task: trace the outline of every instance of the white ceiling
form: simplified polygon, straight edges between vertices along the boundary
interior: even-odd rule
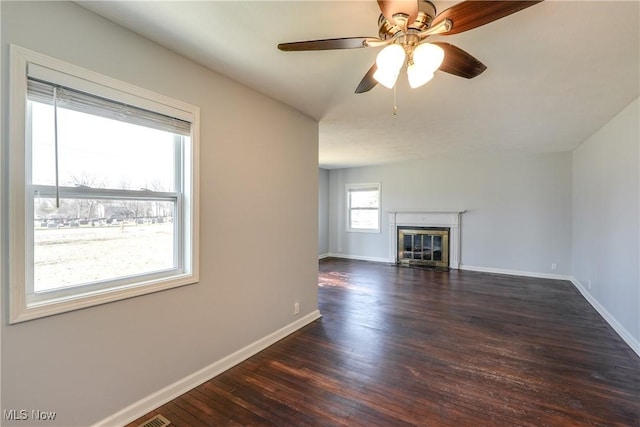
[[[573,149],[596,131],[640,94],[640,3],[636,1],[546,1],[502,19],[458,35],[431,38],[455,44],[483,62],[489,69],[471,81],[438,71],[431,82],[419,89],[410,89],[402,72],[397,86],[398,115],[392,115],[394,92],[379,85],[368,93],[356,95],[353,91],[374,61],[378,50],[373,48],[314,52],[281,52],[275,47],[282,42],[356,36],[377,36],[378,5],[375,1],[172,1],[81,1],[81,5],[137,33],[262,93],[288,104],[320,122],[320,167],[335,168],[377,164],[441,155],[448,156],[502,153],[564,151]],[[435,1],[439,13],[457,2]]]

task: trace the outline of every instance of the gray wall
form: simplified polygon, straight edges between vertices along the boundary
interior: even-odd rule
[[[334,170],[330,171],[330,249],[332,253],[378,260],[388,260],[388,219],[384,211],[403,210],[468,210],[462,215],[461,236],[461,262],[464,266],[552,274],[569,274],[571,261],[571,153],[551,153],[547,154],[511,155],[459,158],[442,157],[381,166]],[[382,182],[381,196],[383,216],[381,234],[345,233],[345,183]],[[557,270],[551,270],[551,263],[557,264]]]
[[[329,171],[325,169],[319,169],[318,185],[319,211],[319,228],[318,251],[319,258],[329,253],[329,244],[328,240],[329,232]]]
[[[8,252],[4,243],[2,257],[3,318],[1,327],[2,409],[39,409],[58,412],[56,420],[46,425],[85,426],[96,422],[295,321],[293,301],[300,300],[301,316],[317,310],[318,168],[318,123],[286,106],[247,89],[83,9],[74,3],[62,2],[1,2],[3,112],[8,107],[8,45],[13,43],[201,107],[201,263],[199,284],[9,326],[6,317]],[[6,154],[8,114],[2,114],[2,144]],[[3,221],[6,217],[7,178],[3,175]],[[8,170],[4,155],[3,174]],[[252,252],[248,252],[246,242],[251,242]]]
[[[605,126],[581,145],[573,154],[573,275],[583,287],[636,341],[640,343],[640,253],[639,249],[640,235],[640,147],[639,100],[637,99]]]
[[[329,251],[333,255],[382,261],[388,261],[388,219],[384,212],[398,210],[468,210],[462,216],[461,262],[463,267],[518,272],[537,275],[562,275],[574,279],[590,301],[637,352],[640,347],[640,146],[639,103],[638,98],[572,153],[562,153],[456,158],[442,157],[381,166],[333,170],[329,174]],[[382,231],[374,234],[345,232],[345,183],[382,182]],[[557,264],[557,270],[551,270],[551,263]]]

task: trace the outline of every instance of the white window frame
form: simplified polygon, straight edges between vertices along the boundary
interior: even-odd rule
[[[381,233],[381,207],[382,203],[381,194],[381,183],[358,183],[356,184],[346,184],[345,188],[346,204],[346,231],[349,232],[372,233]],[[376,228],[352,228],[351,223],[351,211],[358,208],[352,208],[350,204],[351,199],[349,194],[354,191],[370,191],[372,190],[377,191],[379,203],[376,209],[378,212],[378,222]]]
[[[5,265],[9,271],[9,323],[16,323],[133,297],[199,282],[199,108],[191,105],[15,45],[10,46],[10,120],[9,164],[8,261]],[[33,249],[29,243],[33,237],[33,223],[30,219],[33,215],[33,196],[27,192],[37,190],[50,193],[50,188],[30,185],[30,154],[27,139],[27,71],[30,67],[38,69],[40,73],[51,72],[56,84],[61,84],[98,96],[191,122],[190,143],[183,144],[182,163],[182,184],[180,193],[170,192],[163,193],[155,192],[72,188],[60,187],[60,193],[67,197],[86,197],[97,194],[103,197],[144,199],[173,201],[177,207],[176,244],[180,249],[176,255],[176,268],[160,273],[150,274],[107,282],[109,287],[76,286],[53,298],[34,297],[32,280],[29,276],[32,269]]]

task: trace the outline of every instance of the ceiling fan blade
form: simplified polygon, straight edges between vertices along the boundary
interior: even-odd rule
[[[383,15],[390,23],[400,24],[394,21],[393,16],[399,12],[408,16],[406,21],[409,23],[413,23],[416,19],[418,14],[418,0],[378,0],[377,2]]]
[[[471,55],[463,50],[451,44],[443,42],[431,42],[431,44],[439,45],[445,52],[445,54],[443,62],[438,70],[469,79],[473,78],[485,71],[487,67],[482,63]]]
[[[440,34],[446,35],[459,33],[470,30],[497,20],[541,2],[543,0],[527,1],[518,1],[514,0],[498,1],[485,1],[467,0],[457,4],[439,14],[434,20],[431,25],[432,28],[446,19],[452,20],[453,26],[449,31]]]
[[[350,49],[367,47],[366,42],[369,41],[378,41],[381,39],[370,37],[351,37],[349,38],[341,38],[317,40],[303,41],[278,44],[278,49],[285,51],[308,51],[323,50],[346,49]]]
[[[366,92],[370,90],[377,85],[378,82],[374,79],[373,75],[377,69],[377,65],[374,63],[372,67],[370,68],[361,81],[355,91],[355,93],[362,93]]]

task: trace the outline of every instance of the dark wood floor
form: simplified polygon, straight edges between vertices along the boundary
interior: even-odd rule
[[[569,282],[460,271],[445,272],[357,261],[327,259],[320,262],[319,302],[322,318],[235,367],[129,425],[133,427],[158,412],[179,426],[254,425],[294,426],[355,425],[405,426],[640,426],[640,359],[616,334]]]

